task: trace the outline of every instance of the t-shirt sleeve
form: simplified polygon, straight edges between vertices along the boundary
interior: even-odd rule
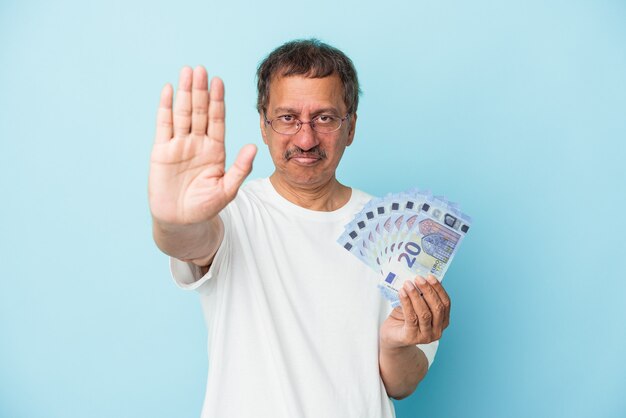
[[[424,353],[427,358],[428,362],[429,369],[433,362],[438,348],[439,342],[440,341],[436,340],[428,344],[418,344],[417,347]]]
[[[212,277],[212,269],[213,265],[210,267],[208,272],[204,275],[202,275],[200,267],[190,262],[186,262],[170,256],[170,270],[175,284],[179,287],[186,290],[195,290]]]
[[[226,210],[219,214],[224,224],[224,236],[222,241],[208,271],[203,275],[200,267],[190,262],[183,261],[170,256],[170,269],[173,280],[177,286],[185,290],[197,290],[210,279],[218,274],[220,267],[224,262],[229,244],[231,232],[230,233],[229,217]]]

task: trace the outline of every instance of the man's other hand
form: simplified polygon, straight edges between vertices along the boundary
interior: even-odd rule
[[[399,292],[401,306],[394,309],[382,325],[380,335],[381,349],[394,349],[419,344],[426,344],[440,339],[444,329],[449,325],[450,309],[451,303],[447,293],[439,282],[432,274],[426,280],[419,275],[414,282],[407,281]]]

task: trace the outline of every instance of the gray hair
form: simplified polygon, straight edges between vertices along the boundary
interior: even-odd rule
[[[270,53],[260,64],[257,69],[257,109],[259,113],[266,113],[269,100],[270,81],[272,77],[279,76],[285,77],[295,75],[303,75],[310,78],[322,78],[336,74],[342,81],[344,101],[350,115],[357,111],[360,90],[356,71],[352,62],[342,51],[316,39],[301,39],[287,42]]]

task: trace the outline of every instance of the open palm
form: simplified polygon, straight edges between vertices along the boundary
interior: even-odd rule
[[[250,173],[256,150],[254,145],[244,145],[230,170],[225,171],[225,120],[224,87],[220,78],[213,78],[209,91],[206,70],[199,66],[195,70],[186,67],[181,70],[177,94],[172,108],[173,88],[168,84],[162,89],[157,119],[156,136],[151,156],[149,183],[149,194],[150,206],[153,217],[163,223],[185,225],[200,223],[212,219],[233,199],[246,176]]]

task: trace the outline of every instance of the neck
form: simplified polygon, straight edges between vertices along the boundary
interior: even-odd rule
[[[270,181],[275,189],[282,197],[295,204],[304,208],[317,211],[333,211],[338,209],[345,205],[349,200],[351,196],[352,190],[338,182],[334,176],[326,183],[319,185],[309,186],[293,185],[286,182],[279,176],[275,173],[270,176]]]

